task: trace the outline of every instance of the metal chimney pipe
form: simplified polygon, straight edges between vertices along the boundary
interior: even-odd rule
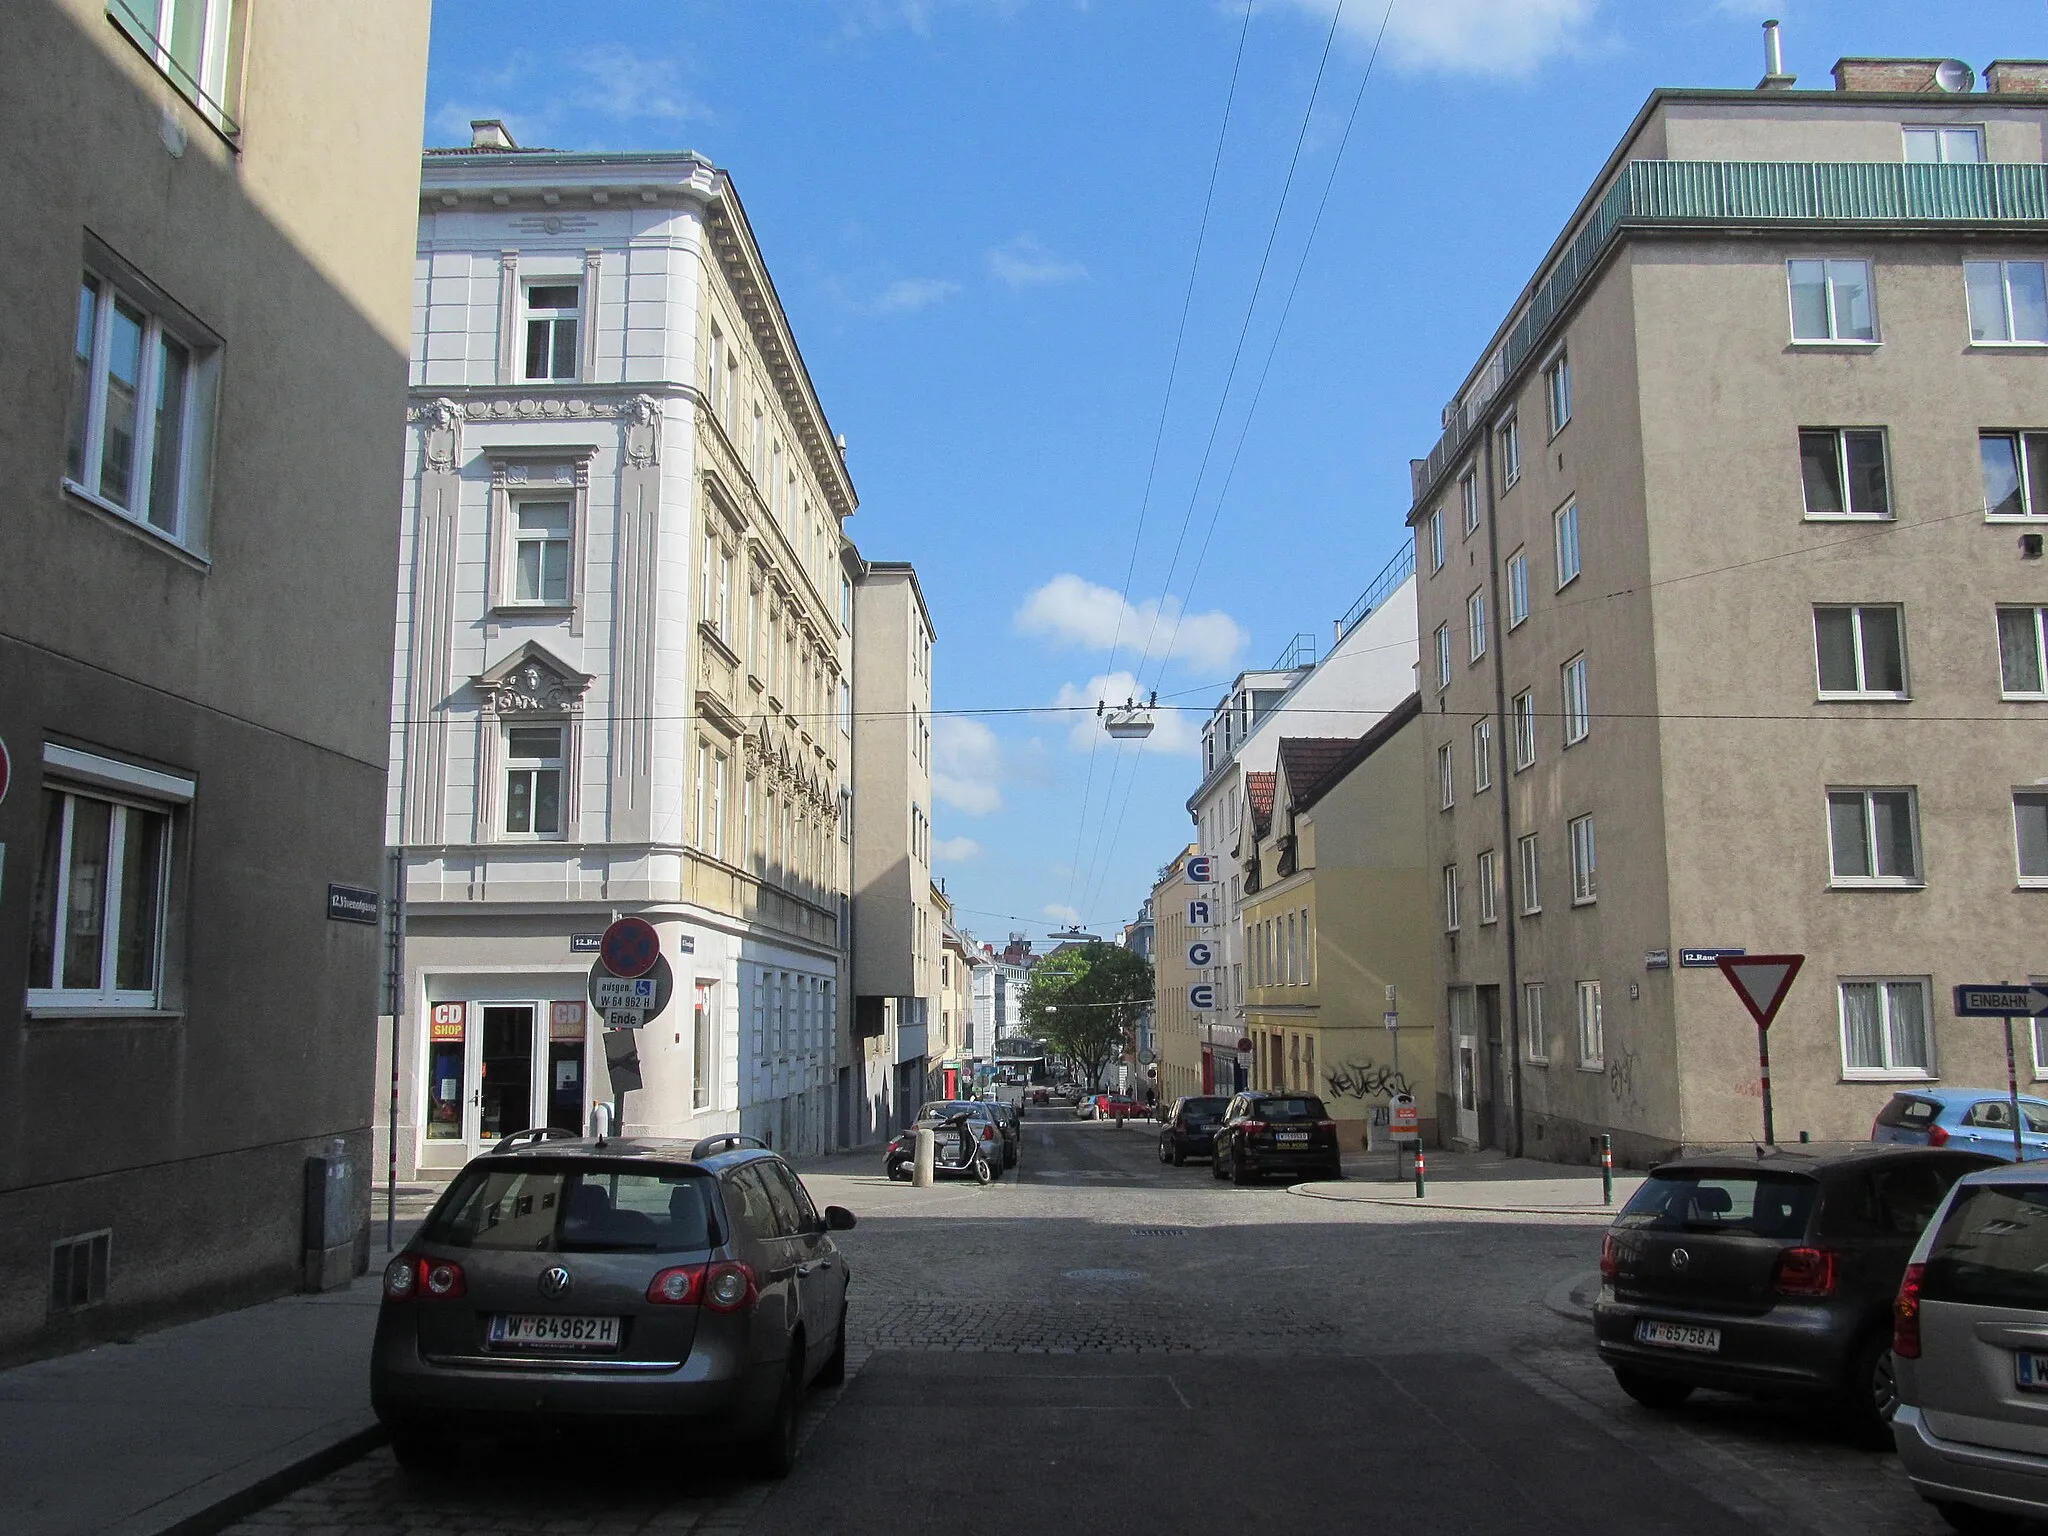
[[[1766,54],[1766,77],[1776,77],[1784,75],[1779,20],[1769,19],[1763,23]]]

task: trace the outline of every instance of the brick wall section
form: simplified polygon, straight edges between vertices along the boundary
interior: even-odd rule
[[[1986,67],[1985,76],[1988,89],[1993,93],[2006,94],[2048,94],[2048,60],[1997,60]]]
[[[1833,74],[1837,90],[1860,92],[1932,92],[1936,90],[1935,71],[1941,59],[1897,59],[1841,58],[1834,67]]]

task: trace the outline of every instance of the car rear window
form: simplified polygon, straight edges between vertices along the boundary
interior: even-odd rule
[[[422,1228],[422,1241],[441,1247],[495,1250],[582,1252],[684,1251],[715,1247],[721,1239],[711,1178],[693,1169],[627,1169],[599,1166],[521,1164],[473,1167],[462,1173]]]
[[[1617,1228],[1700,1233],[1726,1231],[1782,1240],[1803,1237],[1820,1187],[1812,1178],[1795,1174],[1674,1171],[1653,1176],[1641,1186],[1616,1219]]]
[[[1219,1097],[1196,1097],[1185,1100],[1183,1104],[1183,1113],[1193,1116],[1221,1116],[1229,1101],[1225,1098]]]
[[[1252,1101],[1252,1112],[1258,1118],[1269,1121],[1290,1120],[1319,1120],[1327,1117],[1324,1106],[1320,1098],[1302,1096],[1269,1098]]]
[[[2048,1311],[2048,1186],[1987,1185],[1965,1188],[1957,1195],[1930,1248],[1921,1287],[1924,1300]]]
[[[1890,1128],[1926,1129],[1933,1123],[1939,1111],[1938,1103],[1904,1094],[1896,1094],[1880,1111],[1876,1118],[1877,1125]]]

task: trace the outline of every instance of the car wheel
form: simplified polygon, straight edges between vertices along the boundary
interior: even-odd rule
[[[1949,1501],[1934,1501],[1934,1509],[1952,1529],[1966,1536],[2000,1536],[2020,1530],[2019,1521],[2014,1517],[1975,1506]]]
[[[803,1342],[799,1336],[791,1341],[792,1355],[770,1421],[752,1447],[751,1462],[757,1475],[774,1479],[786,1477],[793,1468],[797,1457],[797,1427],[803,1392]]]
[[[989,1164],[985,1158],[977,1155],[973,1164],[973,1175],[977,1183],[984,1186],[988,1185],[994,1176]]]
[[[1172,1160],[1170,1149],[1166,1138],[1162,1137],[1157,1146],[1158,1160],[1163,1164],[1169,1164]]]
[[[888,1177],[893,1181],[908,1181],[912,1176],[912,1171],[909,1165],[901,1161],[893,1161],[886,1165]]]
[[[843,1301],[839,1313],[835,1342],[831,1352],[821,1367],[814,1383],[821,1386],[837,1386],[844,1383],[846,1376],[847,1331],[847,1309]]]
[[[406,1472],[416,1475],[426,1475],[449,1470],[453,1458],[453,1450],[448,1442],[430,1432],[408,1428],[393,1428],[390,1433],[390,1445],[395,1459]]]
[[[1226,1166],[1222,1154],[1218,1151],[1212,1155],[1211,1164],[1212,1178],[1218,1181],[1223,1180],[1226,1176]]]
[[[1891,1445],[1889,1425],[1898,1400],[1894,1359],[1888,1335],[1879,1332],[1866,1339],[1854,1353],[1844,1388],[1845,1405],[1860,1436],[1879,1449]]]
[[[1252,1184],[1252,1176],[1245,1167],[1241,1155],[1234,1152],[1230,1161],[1229,1176],[1232,1183],[1240,1187]]]
[[[1695,1389],[1691,1384],[1617,1368],[1614,1372],[1617,1383],[1629,1397],[1646,1407],[1662,1411],[1676,1407],[1689,1398]]]
[[[1170,1160],[1172,1166],[1177,1167],[1185,1166],[1186,1154],[1177,1143],[1172,1150]]]

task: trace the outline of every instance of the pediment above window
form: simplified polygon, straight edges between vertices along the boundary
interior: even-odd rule
[[[471,684],[485,700],[486,707],[501,715],[563,715],[581,712],[584,692],[593,678],[570,667],[535,641],[527,641],[489,669],[471,678]]]

